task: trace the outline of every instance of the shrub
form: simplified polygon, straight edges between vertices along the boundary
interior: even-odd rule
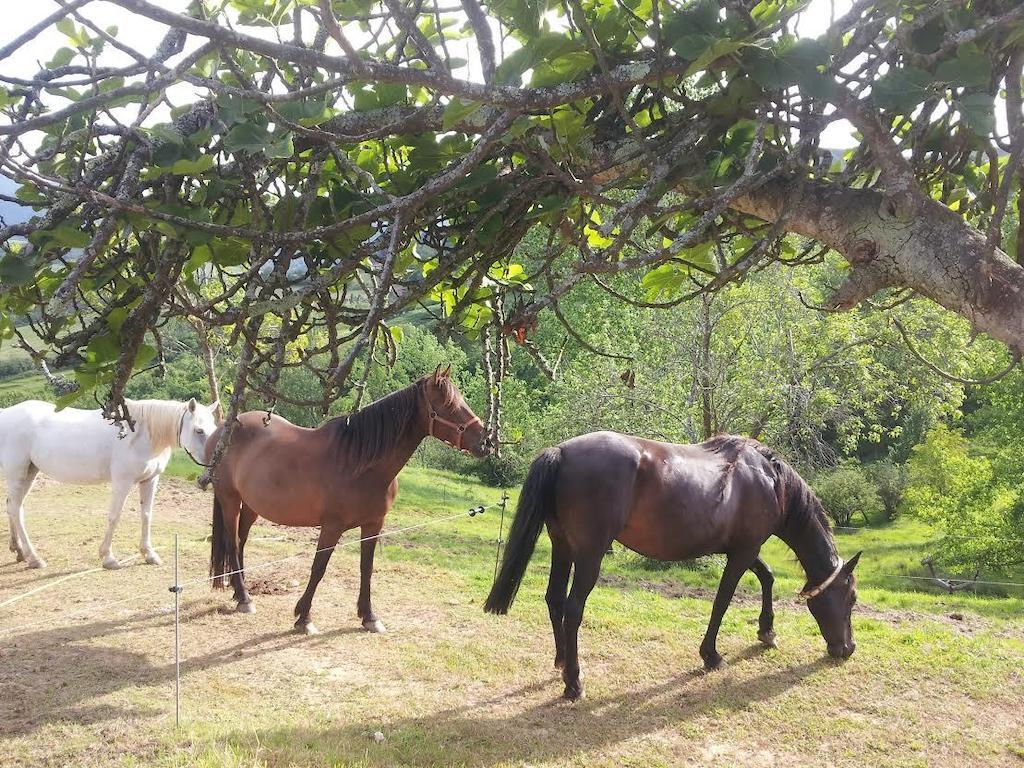
[[[1024,487],[1016,477],[1003,482],[995,475],[992,463],[986,457],[972,454],[970,441],[941,423],[928,432],[923,443],[914,447],[908,466],[908,483],[903,504],[906,513],[934,525],[945,534],[936,551],[937,560],[942,566],[970,572],[980,567],[1004,572],[1024,561],[1019,542],[1024,532]]]
[[[829,515],[838,526],[849,526],[856,515],[862,517],[866,523],[883,513],[884,507],[882,498],[862,467],[858,465],[847,465],[819,475],[812,484]]]
[[[866,466],[868,476],[874,484],[883,505],[886,519],[891,522],[896,516],[902,502],[907,483],[907,475],[906,468],[887,458]]]

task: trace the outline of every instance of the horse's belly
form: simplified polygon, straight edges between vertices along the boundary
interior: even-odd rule
[[[678,501],[653,508],[637,508],[632,514],[618,537],[619,541],[632,550],[651,558],[668,561],[685,560],[720,551],[726,539],[722,519],[713,507],[698,509],[680,508]]]
[[[111,449],[109,441],[97,439],[95,432],[78,429],[42,428],[34,440],[30,454],[30,461],[44,474],[58,481],[73,484],[94,484],[110,481]]]

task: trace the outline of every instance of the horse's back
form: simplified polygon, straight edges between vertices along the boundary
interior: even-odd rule
[[[606,528],[625,545],[648,556],[663,559],[683,559],[711,552],[724,551],[735,541],[750,538],[767,538],[776,523],[778,514],[773,479],[767,460],[752,442],[739,438],[725,446],[713,444],[672,444],[609,432],[596,432],[562,443],[562,463],[559,469],[558,511],[600,530]]]
[[[32,464],[45,474],[59,481],[75,484],[92,484],[110,480],[112,458],[119,430],[103,419],[99,411],[68,408],[57,410],[53,404],[40,401],[26,401],[0,412],[0,460],[7,466],[17,467]]]
[[[218,465],[214,488],[224,499],[236,497],[259,516],[280,524],[306,526],[319,526],[330,478],[322,471],[324,447],[316,437],[317,431],[297,426],[282,417],[262,411],[251,411],[239,415],[230,443]],[[220,428],[207,440],[206,461],[210,460],[221,433]]]

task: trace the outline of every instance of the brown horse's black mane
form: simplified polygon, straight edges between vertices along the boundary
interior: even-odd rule
[[[344,461],[345,469],[354,475],[391,453],[408,430],[418,411],[421,389],[427,385],[427,376],[410,385],[383,397],[351,414],[337,417],[325,423],[322,428],[332,431],[333,442],[339,461]],[[443,395],[443,402],[434,404],[447,407],[453,403],[456,391],[449,379],[441,377],[436,385]]]
[[[730,474],[743,449],[750,448],[758,452],[772,467],[775,477],[776,492],[784,511],[784,524],[787,529],[796,532],[816,523],[826,531],[831,531],[830,523],[821,501],[808,483],[786,462],[770,448],[759,441],[752,438],[733,435],[720,435],[702,443],[708,450],[722,454],[726,460],[725,479]]]

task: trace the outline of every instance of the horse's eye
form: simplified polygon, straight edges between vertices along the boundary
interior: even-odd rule
[[[201,435],[205,434],[205,430],[202,428],[196,428],[195,432],[200,435]]]

